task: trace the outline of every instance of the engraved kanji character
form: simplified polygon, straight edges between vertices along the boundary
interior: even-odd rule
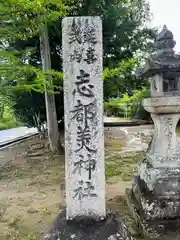
[[[76,90],[81,96],[90,97],[94,97],[94,94],[92,90],[95,87],[91,84],[89,84],[90,79],[88,78],[90,78],[90,74],[85,72],[85,71],[81,69],[80,71],[80,75],[75,78],[79,81],[75,82],[75,83],[77,87],[77,91],[76,88],[73,92],[73,96],[74,95],[76,94]]]
[[[78,172],[79,174],[80,176],[81,174],[81,170],[84,169],[87,171],[88,171],[89,175],[89,180],[90,180],[92,175],[92,171],[94,171],[96,166],[96,160],[92,158],[92,157],[89,153],[88,156],[88,160],[84,160],[84,156],[83,155],[79,155],[80,159],[80,160],[74,163],[74,168],[75,166],[74,173]]]
[[[82,59],[82,49],[78,50],[75,49],[73,53],[70,54],[70,61],[72,61],[76,60],[76,62],[80,63]]]
[[[87,50],[86,57],[84,60],[85,61],[89,64],[90,64],[94,63],[97,59],[95,55],[95,50],[91,47],[90,46]]]
[[[85,164],[84,157],[81,155],[79,155],[80,160],[74,163],[74,166],[75,168],[73,172],[75,173],[78,172],[79,174],[80,175],[81,175],[81,171],[84,167],[84,162]]]
[[[97,197],[97,194],[94,193],[95,188],[92,183],[91,181],[86,181],[86,182],[87,187],[85,188],[84,189],[84,197],[89,197],[87,196],[93,197]]]
[[[81,102],[81,100],[77,100],[77,105],[74,106],[74,110],[73,110],[70,112],[74,114],[73,115],[72,119],[76,119],[78,121],[76,122],[83,123],[84,121],[85,125],[85,128],[88,127],[88,120],[92,120],[93,121],[96,115],[96,100],[91,103],[86,105]]]
[[[97,197],[97,195],[95,192],[94,194],[95,188],[92,183],[93,182],[88,181],[84,182],[83,180],[79,181],[78,182],[78,186],[79,184],[78,188],[77,188],[74,190],[73,190],[75,194],[74,194],[73,198],[78,198],[76,199],[81,200],[86,197]]]
[[[73,19],[73,21],[71,31],[69,35],[69,43],[71,44],[76,41],[80,44],[82,43],[82,37],[81,35],[82,33],[80,25],[79,25],[75,23],[75,19]]]
[[[84,37],[84,42],[86,42],[90,43],[94,45],[97,43],[96,34],[95,28],[90,25],[89,26],[88,19],[85,24],[86,25],[84,35],[83,33]]]
[[[87,165],[85,169],[88,171],[89,175],[89,180],[91,180],[92,175],[92,171],[94,171],[96,167],[96,160],[91,158],[93,157],[89,154],[88,155],[88,160],[86,161]]]
[[[79,147],[81,147],[74,152],[78,152],[85,147],[88,152],[95,153],[97,152],[97,149],[92,149],[87,145],[90,145],[91,136],[90,132],[89,127],[83,129],[81,126],[78,126],[77,137],[77,141]]]

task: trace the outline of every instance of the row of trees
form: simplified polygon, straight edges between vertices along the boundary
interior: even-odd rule
[[[152,42],[154,38],[154,29],[148,29],[145,25],[150,19],[150,12],[149,7],[145,0],[43,0],[2,0],[0,3],[1,26],[0,31],[0,75],[2,94],[4,94],[13,101],[13,108],[16,115],[25,124],[29,126],[36,126],[40,130],[44,122],[48,123],[50,145],[52,151],[58,151],[59,139],[57,135],[57,121],[62,121],[64,113],[63,106],[63,88],[62,65],[62,54],[61,25],[63,16],[101,16],[103,23],[103,42],[104,50],[103,54],[104,70],[103,78],[104,80],[104,95],[106,99],[116,96],[120,93],[130,92],[147,84],[144,81],[136,79],[133,73],[134,68],[139,64],[141,57],[152,50]]]

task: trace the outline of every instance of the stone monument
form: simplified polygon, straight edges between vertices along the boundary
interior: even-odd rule
[[[72,219],[78,216],[91,216],[100,219],[104,219],[106,215],[105,206],[105,182],[104,159],[104,139],[103,116],[103,93],[102,70],[102,37],[101,22],[96,18],[65,18],[63,22],[63,58],[64,80],[65,129],[66,186],[66,208],[67,220]]]
[[[138,75],[142,77],[146,77],[150,78],[151,84],[151,98],[144,99],[143,104],[145,110],[151,113],[151,116],[154,122],[155,129],[153,138],[143,160],[138,167],[138,173],[134,179],[132,189],[127,191],[127,196],[128,202],[133,214],[143,233],[148,239],[180,239],[180,152],[180,146],[177,141],[176,132],[176,127],[180,117],[180,55],[175,54],[173,49],[176,43],[174,41],[172,32],[168,30],[165,25],[163,29],[157,37],[155,44],[155,52],[144,67],[137,70]]]
[[[103,96],[102,63],[102,23],[99,17],[68,17],[63,20],[63,60],[64,82],[64,98],[65,120],[65,153],[66,197],[66,210],[59,214],[48,233],[42,239],[61,240],[133,240],[129,232],[117,215],[106,211],[105,200],[105,181],[104,158]]]

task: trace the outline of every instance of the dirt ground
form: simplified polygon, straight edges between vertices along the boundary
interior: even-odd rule
[[[53,155],[49,152],[45,142],[40,141],[38,136],[29,139],[21,143],[0,151],[0,240],[39,240],[41,234],[48,225],[50,225],[59,212],[65,207],[64,174],[64,156]],[[126,143],[133,137],[126,136],[122,131],[120,135],[113,137],[115,135],[106,130],[105,137],[106,189],[107,207],[112,209],[113,211],[118,212],[128,225],[133,234],[138,235],[133,221],[129,215],[125,201],[124,196],[125,189],[131,186],[131,180],[138,163],[142,158],[142,145],[139,137],[132,144]],[[144,148],[146,148],[149,140],[146,141]],[[140,147],[134,148],[134,143]]]

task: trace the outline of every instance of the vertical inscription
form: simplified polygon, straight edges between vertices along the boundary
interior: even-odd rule
[[[65,138],[66,160],[66,193],[67,215],[67,219],[79,216],[84,216],[105,217],[105,188],[104,165],[104,150],[103,107],[102,65],[102,25],[101,20],[97,17],[73,17],[63,19],[63,58],[64,80],[65,125]]]

